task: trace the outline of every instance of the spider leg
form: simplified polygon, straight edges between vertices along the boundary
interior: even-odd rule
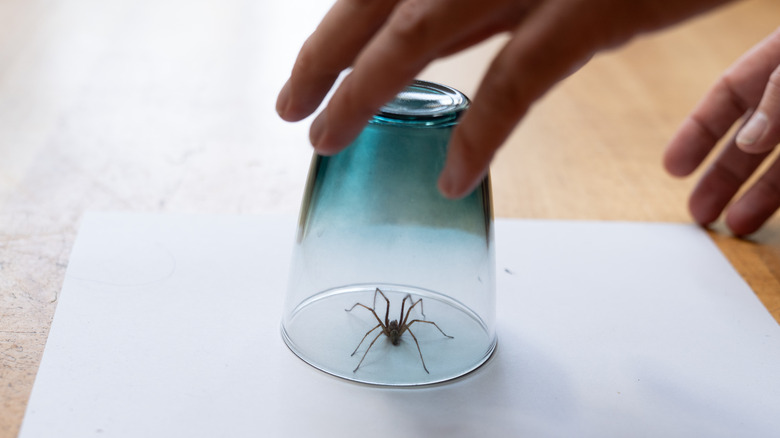
[[[398,321],[399,321],[401,326],[405,323],[404,314],[405,303],[407,299],[407,297],[410,301],[411,304],[412,299],[410,294],[408,294],[402,299],[400,313]],[[408,311],[407,313],[407,319],[408,317]]]
[[[353,373],[357,371],[360,366],[365,358],[367,354],[372,347],[376,341],[384,332],[380,331],[377,335],[372,341],[362,357],[360,361],[356,367],[353,371]],[[366,336],[368,335],[367,333]]]
[[[378,324],[366,333],[354,350],[351,354],[351,356],[355,356],[354,355],[362,344],[369,334],[378,328],[381,327],[381,324]]]
[[[405,317],[403,314],[403,309],[402,312],[401,326],[406,325],[412,309],[420,303],[420,310],[424,319],[426,317],[423,310],[423,303],[422,298],[418,299],[417,301],[413,301],[410,294],[407,295],[402,302],[402,310],[403,308],[403,303],[406,299],[408,297],[411,304],[407,311]]]
[[[418,341],[416,337],[411,330],[407,326],[406,330],[409,332],[413,339],[417,347],[419,355],[420,356],[423,367],[426,372],[426,373],[430,374],[425,364],[420,347]]]
[[[451,339],[455,337],[446,334],[435,322],[431,321],[416,319],[417,320],[413,320],[406,325],[406,330],[409,330],[411,334],[411,332],[409,328],[413,323],[418,322],[424,323],[431,324],[437,328],[444,336]]]
[[[377,294],[381,294],[384,299],[385,299],[386,303],[386,307],[385,320],[384,325],[387,326],[389,325],[389,312],[390,304],[389,300],[379,288],[377,287],[375,291],[374,298],[374,302],[373,304],[375,310],[376,306],[376,300]]]
[[[360,306],[361,307],[365,308],[371,312],[377,320],[381,326],[387,326],[381,320],[376,313],[375,310],[361,303],[355,303],[351,308],[347,309],[345,309],[345,311],[350,312],[356,307]]]

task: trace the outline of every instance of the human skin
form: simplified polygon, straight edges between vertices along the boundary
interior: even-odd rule
[[[744,124],[733,137],[725,140],[725,145],[718,156],[704,173],[690,197],[689,208],[694,219],[703,226],[712,223],[727,209],[725,223],[735,235],[746,235],[758,230],[780,206],[780,161],[775,160],[742,195],[729,206],[736,194],[780,141],[780,28],[736,61],[721,77],[687,118],[669,144],[664,157],[664,167],[675,176],[687,176],[697,168],[727,134],[734,124],[744,120]]]
[[[313,114],[342,72],[352,67],[311,126],[310,139],[317,152],[324,155],[335,154],[351,143],[378,109],[406,86],[429,62],[472,46],[495,34],[506,33],[510,38],[492,61],[467,111],[452,134],[445,166],[438,180],[439,189],[446,197],[457,198],[469,193],[484,176],[495,153],[532,105],[552,87],[583,65],[597,52],[621,45],[637,35],[661,29],[713,9],[728,0],[338,0],[303,46],[293,67],[291,76],[280,92],[276,109],[284,120],[297,121]],[[728,118],[712,107],[724,103],[715,97],[699,106],[670,145],[664,164],[673,175],[685,175],[694,169],[715,142],[706,142],[689,127],[692,123],[707,127],[714,122],[709,117],[736,121],[735,111],[728,111]],[[724,156],[717,161],[754,162],[774,136],[776,112],[763,112],[775,118],[762,122],[771,132],[747,147],[751,156]],[[706,206],[705,195],[694,192],[691,201],[692,214],[699,223],[709,223],[719,203],[712,201]],[[706,177],[697,189],[720,202],[733,184],[722,188],[719,176]],[[745,87],[762,90],[769,79],[765,67],[760,74],[747,74]],[[741,220],[737,202],[731,210],[731,226],[749,222],[751,226],[737,226],[735,232],[749,231],[756,220]],[[749,109],[758,94],[752,90],[742,109]]]

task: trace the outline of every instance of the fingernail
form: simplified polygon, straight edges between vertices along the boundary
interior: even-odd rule
[[[739,147],[751,153],[751,146],[758,142],[758,140],[762,137],[768,126],[768,118],[764,112],[756,112],[740,130],[736,138],[736,142]]]
[[[278,94],[276,105],[276,110],[279,116],[284,119],[288,109],[290,97],[289,82],[286,82]]]
[[[310,142],[316,149],[320,144],[325,132],[327,121],[326,111],[322,111],[315,119],[312,123],[310,129]]]

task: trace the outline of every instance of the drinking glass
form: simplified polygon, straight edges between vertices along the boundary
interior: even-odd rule
[[[450,133],[470,101],[454,88],[417,80],[381,109],[350,147],[333,156],[313,156],[302,203],[282,318],[282,335],[289,348],[304,361],[321,370],[344,379],[376,385],[411,386],[436,383],[459,377],[479,367],[490,357],[496,345],[495,324],[495,269],[493,217],[489,174],[467,197],[456,200],[446,199],[438,192],[436,182],[444,163]]]

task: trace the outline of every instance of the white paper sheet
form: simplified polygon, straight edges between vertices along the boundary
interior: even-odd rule
[[[493,358],[477,372],[447,385],[415,389],[380,389],[341,381],[309,367],[287,350],[279,335],[279,320],[295,223],[294,218],[93,213],[83,219],[20,437],[150,436],[379,437],[570,436],[776,436],[780,431],[780,328],[702,230],[689,225],[497,220],[498,348]]]

